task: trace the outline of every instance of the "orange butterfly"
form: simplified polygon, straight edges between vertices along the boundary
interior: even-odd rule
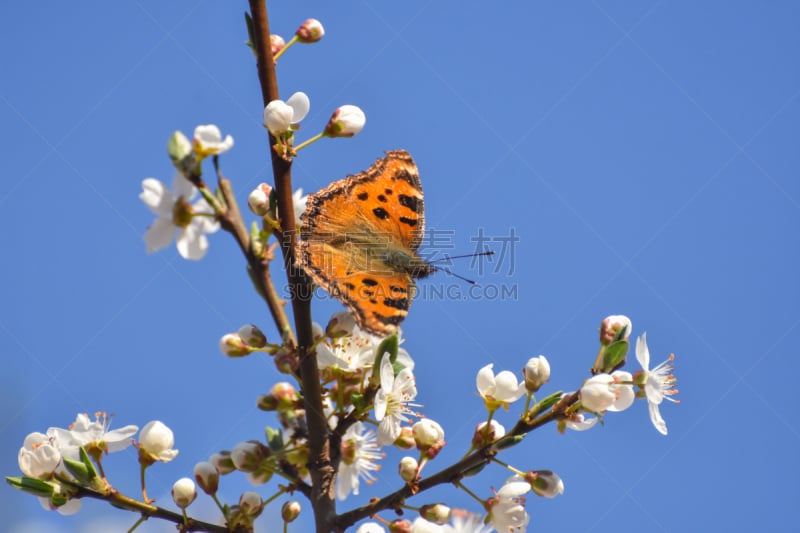
[[[437,269],[418,256],[417,251],[423,238],[424,228],[423,195],[417,168],[411,156],[404,150],[389,151],[365,171],[333,183],[323,190],[309,196],[296,253],[298,264],[322,287],[344,303],[353,313],[360,328],[375,335],[384,336],[394,333],[407,314],[415,289],[414,278],[425,278]]]

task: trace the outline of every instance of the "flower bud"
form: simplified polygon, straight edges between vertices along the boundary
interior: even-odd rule
[[[355,319],[352,313],[348,311],[341,311],[334,314],[331,318],[326,327],[325,334],[331,338],[352,335],[356,324]]]
[[[246,324],[239,329],[237,333],[244,343],[255,348],[263,348],[267,343],[267,339],[264,333],[256,326],[252,324]]]
[[[451,514],[451,509],[447,506],[438,502],[437,504],[433,504],[423,505],[420,510],[420,515],[426,520],[439,525],[444,525],[450,520]]]
[[[423,451],[438,443],[444,439],[444,432],[442,427],[436,422],[430,419],[421,419],[412,426],[412,432],[415,443],[419,450]]]
[[[55,471],[61,460],[61,454],[56,446],[52,444],[49,437],[41,433],[35,432],[28,435],[24,440],[23,447],[19,449],[18,458],[19,467],[25,476],[40,479],[49,479]]]
[[[601,412],[606,410],[619,411],[626,409],[633,403],[634,395],[630,382],[632,378],[630,372],[618,371],[611,374],[598,374],[585,381],[580,391],[581,404],[587,409],[593,412]]]
[[[472,445],[476,448],[481,448],[491,443],[496,441],[505,436],[506,432],[505,427],[495,420],[491,420],[487,429],[487,424],[485,421],[478,424],[472,439]]]
[[[397,519],[389,523],[389,533],[412,533],[412,525],[410,521],[403,519]]]
[[[224,450],[219,452],[215,453],[210,456],[209,461],[217,470],[222,475],[228,474],[236,469],[231,456],[231,451]]]
[[[537,392],[542,385],[550,380],[550,365],[544,355],[531,358],[523,369],[523,374],[525,378],[525,386],[528,391],[533,393]]]
[[[156,461],[168,462],[175,458],[178,454],[178,450],[173,449],[174,441],[174,436],[172,430],[160,421],[156,420],[147,423],[140,432],[139,441],[139,446],[140,462],[151,464]]]
[[[194,468],[194,474],[195,480],[200,487],[206,494],[213,495],[217,492],[219,480],[219,472],[215,466],[212,463],[205,461],[196,464]]]
[[[172,488],[172,497],[177,506],[184,509],[190,505],[195,499],[197,495],[196,489],[194,481],[189,478],[182,478],[175,482]]]
[[[612,315],[605,318],[601,323],[600,330],[600,341],[601,345],[606,346],[616,340],[623,339],[627,340],[632,330],[632,324],[630,319],[624,315]]]
[[[270,41],[272,53],[273,57],[285,47],[285,41],[280,35],[274,34],[270,34]]]
[[[231,458],[235,467],[239,470],[245,472],[254,472],[260,467],[262,462],[269,457],[270,453],[269,449],[259,441],[252,440],[239,443],[235,446],[231,452]]]
[[[408,426],[402,426],[400,434],[394,442],[393,445],[400,449],[406,450],[411,449],[415,447],[415,442],[413,434],[412,428]]]
[[[168,141],[167,150],[172,162],[177,165],[192,153],[192,145],[186,136],[181,131],[175,131]]]
[[[237,334],[225,334],[220,341],[220,348],[223,353],[224,354],[229,357],[240,357],[248,355],[253,351],[251,346],[250,346]]]
[[[324,35],[324,29],[320,21],[311,18],[308,19],[297,29],[295,34],[301,43],[311,43],[318,42]]]
[[[403,480],[410,483],[416,480],[418,473],[418,462],[414,457],[406,456],[401,459],[398,469],[400,476]]]
[[[278,371],[285,374],[290,374],[297,370],[299,363],[298,359],[295,353],[282,347],[275,353],[274,362]]]
[[[291,500],[286,502],[282,506],[281,511],[281,515],[283,520],[288,523],[294,521],[299,515],[301,511],[301,504],[297,501]]]
[[[355,533],[386,533],[386,530],[379,524],[375,522],[368,522],[359,526]]]
[[[265,108],[263,116],[264,120],[264,125],[273,136],[277,137],[286,132],[291,130],[291,126],[293,111],[291,107],[281,100],[272,100]]]
[[[261,497],[258,493],[251,491],[247,491],[240,496],[239,505],[239,510],[244,514],[251,517],[259,516],[263,509],[263,501]]]
[[[327,124],[324,133],[329,137],[351,137],[358,133],[363,129],[366,119],[364,112],[359,107],[352,105],[343,105],[334,111]]]
[[[542,497],[549,498],[553,498],[558,495],[563,494],[564,490],[564,484],[560,477],[552,471],[546,470],[526,472],[525,479],[530,485],[533,492]]]
[[[287,411],[295,409],[300,398],[300,396],[292,384],[287,382],[280,382],[273,385],[270,394],[276,401],[276,409],[280,411]]]
[[[272,187],[268,184],[264,183],[260,183],[248,196],[248,205],[251,211],[256,215],[262,217],[270,212],[270,195],[272,191]]]

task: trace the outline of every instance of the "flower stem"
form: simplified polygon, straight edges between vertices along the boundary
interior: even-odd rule
[[[273,57],[273,61],[277,62],[278,59],[293,45],[298,41],[298,36],[295,34],[289,42],[284,45],[284,47],[279,50]]]
[[[310,138],[294,148],[294,152],[296,153],[300,150],[317,141],[321,139],[326,136],[325,132],[322,132]]]

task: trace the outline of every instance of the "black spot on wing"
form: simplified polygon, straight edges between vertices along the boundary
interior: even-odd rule
[[[367,192],[362,192],[357,195],[357,197],[358,199],[364,201],[362,200],[366,200],[370,197],[369,196]]]
[[[390,188],[386,188],[384,191],[386,195],[390,196],[394,193],[393,192]]]
[[[415,219],[411,219],[406,217],[400,217],[399,219],[401,223],[403,223],[412,227],[416,226],[419,220]]]
[[[377,321],[385,325],[398,326],[404,320],[405,316],[401,314],[390,316],[383,315],[373,311],[373,315]]]
[[[385,298],[382,303],[387,306],[402,310],[407,311],[409,307],[409,302],[407,298]]]
[[[385,220],[389,218],[389,213],[384,208],[380,207],[376,208],[375,207],[372,211],[374,215],[378,218],[382,220]]]
[[[421,209],[421,205],[420,201],[417,197],[400,194],[398,198],[401,205],[415,212],[415,213],[419,213]]]
[[[408,293],[407,289],[404,288],[399,286],[394,285],[390,285],[390,289],[392,292],[403,293],[401,294],[406,294]]]
[[[379,201],[384,202],[384,203],[388,201],[387,197],[385,195],[381,194],[377,197]]]
[[[377,281],[371,278],[363,278],[362,281],[363,284],[369,286],[373,287],[379,284],[378,283]]]

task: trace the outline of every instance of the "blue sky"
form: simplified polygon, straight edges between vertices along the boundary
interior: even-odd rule
[[[597,348],[596,330],[604,315],[623,313],[632,317],[635,336],[645,331],[656,361],[674,351],[681,403],[661,408],[671,434],[664,438],[650,426],[644,404],[607,418],[605,427],[561,436],[548,426],[505,455],[518,468],[553,469],[565,480],[566,494],[554,500],[529,499],[533,531],[791,531],[798,497],[798,428],[793,410],[800,317],[798,278],[800,71],[800,6],[793,2],[663,1],[534,2],[272,3],[272,32],[290,35],[301,21],[312,16],[322,20],[328,33],[317,46],[296,46],[278,65],[281,95],[305,90],[313,105],[299,138],[318,132],[336,105],[357,104],[367,112],[367,126],[355,139],[324,141],[301,153],[294,166],[294,183],[310,192],[366,167],[388,149],[406,148],[418,163],[425,192],[427,226],[450,234],[454,252],[472,253],[479,232],[496,240],[518,235],[513,252],[477,273],[466,260],[455,269],[488,289],[471,297],[436,297],[434,288],[463,292],[465,284],[441,274],[425,282],[404,326],[406,347],[416,361],[423,412],[444,425],[449,445],[431,467],[459,458],[473,427],[484,415],[473,384],[476,371],[490,361],[499,369],[519,370],[531,355],[546,354],[554,370],[549,390],[575,390],[586,376]],[[161,419],[175,430],[179,457],[151,472],[150,493],[168,507],[171,483],[213,452],[261,435],[272,418],[254,408],[255,397],[281,378],[267,359],[228,360],[216,348],[220,335],[253,321],[275,338],[266,309],[250,288],[237,247],[226,233],[212,235],[209,255],[199,264],[182,260],[173,247],[148,256],[141,237],[153,217],[138,198],[143,177],[173,178],[164,143],[175,128],[190,134],[197,124],[215,123],[236,142],[221,162],[243,204],[250,189],[270,176],[260,94],[241,16],[247,3],[142,1],[135,3],[12,4],[5,9],[7,26],[0,36],[0,134],[5,176],[0,180],[1,268],[0,351],[5,365],[0,416],[0,466],[5,475],[17,474],[16,453],[26,433],[69,424],[77,412],[111,411],[118,426]],[[69,519],[42,511],[33,498],[6,489],[0,511],[10,532],[126,530],[134,517],[91,501]],[[134,452],[107,459],[110,480],[124,492],[137,493]],[[390,451],[370,495],[397,488],[396,453]],[[507,475],[498,466],[467,483],[485,498]],[[408,503],[444,500],[478,511],[468,498],[448,488]],[[247,486],[240,476],[225,478],[221,494],[233,501]],[[321,323],[340,305],[320,300],[313,315]],[[493,298],[488,291],[504,287],[517,297]],[[169,531],[168,525],[152,523],[141,531]],[[510,427],[517,413],[499,416]],[[201,516],[214,517],[204,501]]]

